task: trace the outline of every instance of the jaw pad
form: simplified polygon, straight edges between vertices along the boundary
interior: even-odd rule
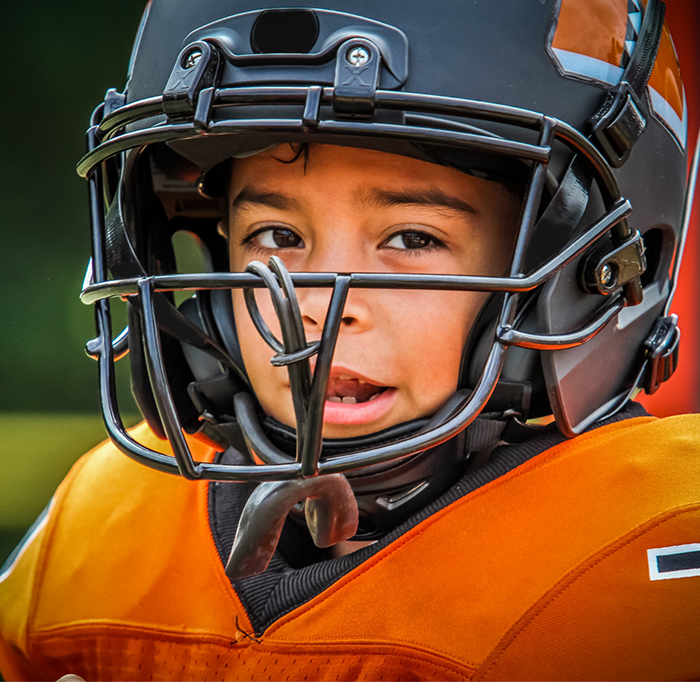
[[[307,524],[316,545],[320,547],[328,547],[354,536],[357,531],[359,513],[356,501],[349,483],[342,474],[328,474],[306,479],[266,482],[260,484],[249,498],[244,508],[226,568],[226,573],[233,581],[263,572],[267,567],[277,546],[284,522],[288,513],[297,503],[306,500],[305,511]]]

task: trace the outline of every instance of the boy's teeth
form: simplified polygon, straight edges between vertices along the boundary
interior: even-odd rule
[[[328,396],[326,399],[327,401],[335,403],[354,404],[358,403],[357,397],[353,396]],[[383,391],[374,394],[365,401],[369,402],[376,399],[381,395]]]

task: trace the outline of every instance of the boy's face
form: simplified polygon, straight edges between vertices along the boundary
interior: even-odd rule
[[[303,156],[290,164],[295,152],[287,144],[234,162],[229,228],[232,271],[242,271],[250,261],[280,256],[290,271],[503,275],[509,262],[520,208],[519,202],[499,184],[471,177],[455,170],[406,157],[368,150],[311,144],[306,169]],[[325,407],[323,437],[344,438],[372,433],[409,420],[433,414],[456,389],[462,350],[486,294],[467,292],[350,289],[334,356]],[[233,304],[242,354],[253,388],[265,412],[288,426],[296,425],[287,370],[270,365],[273,352],[250,321],[241,290],[233,292]],[[298,289],[297,294],[308,341],[319,340],[330,298],[330,289]],[[258,289],[256,295],[260,310],[274,334],[281,336],[268,294]]]

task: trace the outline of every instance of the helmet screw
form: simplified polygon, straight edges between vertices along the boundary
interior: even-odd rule
[[[370,58],[370,54],[368,50],[361,46],[354,46],[349,49],[346,55],[347,60],[353,65],[357,67],[362,66],[368,62]]]
[[[185,69],[189,69],[193,68],[198,61],[202,55],[202,51],[198,49],[194,49],[186,55],[183,61],[183,66]]]
[[[607,287],[612,283],[613,277],[613,269],[609,264],[605,264],[600,270],[600,274],[599,279],[602,286]]]

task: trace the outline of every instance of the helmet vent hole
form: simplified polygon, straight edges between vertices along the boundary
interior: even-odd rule
[[[640,278],[642,286],[646,287],[654,281],[661,261],[661,257],[663,241],[663,231],[657,227],[647,231],[643,236],[647,266],[645,271]]]
[[[282,9],[280,10],[268,10],[261,13],[255,22],[251,32],[251,45],[254,52],[259,53],[295,53],[304,54],[309,52],[313,47],[319,35],[319,23],[316,15],[312,10],[304,9]]]

